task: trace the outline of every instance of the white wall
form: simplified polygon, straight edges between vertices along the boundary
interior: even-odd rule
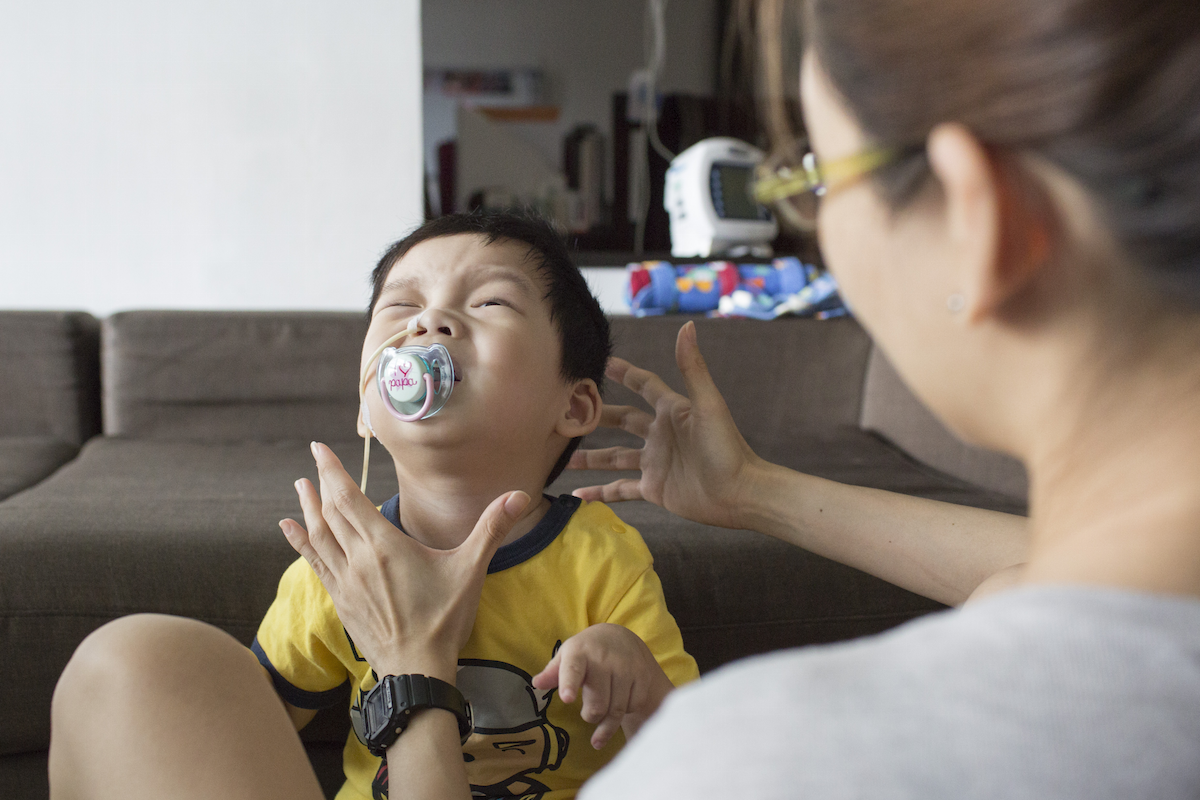
[[[422,219],[420,0],[101,0],[6,2],[0,12],[0,308],[77,308],[100,314],[131,308],[361,308],[367,297],[366,276],[382,249]]]

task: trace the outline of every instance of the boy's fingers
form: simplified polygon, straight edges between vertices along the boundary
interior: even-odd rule
[[[575,702],[587,676],[587,659],[579,653],[570,638],[560,649],[555,658],[560,658],[558,671],[559,687],[559,695],[563,702],[569,704]]]
[[[622,679],[618,674],[614,672],[607,714],[599,723],[591,738],[591,744],[596,749],[603,748],[622,723],[630,707],[632,682]]]
[[[639,479],[621,479],[602,486],[583,487],[574,491],[573,495],[589,502],[600,501],[608,503],[645,499],[642,492]]]
[[[581,710],[581,717],[587,722],[594,724],[599,722],[608,716],[612,693],[613,674],[607,671],[589,670],[588,675],[583,687],[583,704]]]
[[[689,321],[679,331],[676,344],[676,361],[684,380],[688,397],[694,401],[711,401],[714,397],[723,401],[698,347],[694,322]]]
[[[600,750],[605,746],[621,725],[621,720],[610,717],[605,717],[596,728],[591,738],[591,744],[595,750]]]
[[[315,489],[307,479],[299,479],[295,485],[305,519],[306,531],[306,539],[324,564],[335,572],[344,567],[346,560],[344,548],[331,531],[323,514],[322,505]]]
[[[572,455],[568,467],[574,469],[613,470],[640,470],[642,449],[617,446],[609,448],[578,450]]]
[[[559,682],[559,668],[560,664],[561,648],[543,670],[532,678],[531,682],[535,689],[545,690],[557,687]]]

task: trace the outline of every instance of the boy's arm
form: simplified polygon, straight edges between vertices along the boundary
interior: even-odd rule
[[[317,710],[299,708],[283,701],[288,714],[291,719],[296,730],[300,730],[310,723],[317,713]]]
[[[541,690],[557,686],[564,702],[571,703],[582,695],[581,715],[586,722],[598,724],[592,738],[593,747],[602,747],[619,726],[630,739],[673,689],[699,677],[695,660],[685,651],[679,627],[667,609],[660,582],[644,544],[639,539],[637,547],[623,554],[634,559],[627,566],[635,570],[637,576],[618,598],[605,619],[568,639],[543,671],[533,678],[533,685]],[[622,561],[620,548],[613,559]]]
[[[285,572],[280,582],[276,598],[265,615],[250,649],[258,659],[264,672],[298,732],[312,721],[319,709],[345,700],[336,690],[348,680],[348,672],[341,660],[324,642],[337,639],[342,629],[326,593],[303,558],[299,558]]]
[[[686,652],[679,627],[667,606],[659,577],[651,566],[646,566],[618,601],[604,621],[627,628],[644,643],[673,686],[679,687],[699,677],[698,667],[693,657]]]
[[[297,707],[288,702],[276,692],[295,728],[298,731],[302,730],[318,713],[316,709],[308,709]],[[267,681],[272,683],[272,689],[275,690],[270,672],[265,666],[260,663],[260,666]]]

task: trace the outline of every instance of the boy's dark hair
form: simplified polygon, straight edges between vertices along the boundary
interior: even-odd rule
[[[589,378],[602,388],[606,365],[612,349],[609,323],[600,306],[571,257],[563,239],[550,223],[539,217],[521,214],[474,212],[444,216],[428,221],[391,246],[380,259],[372,274],[373,289],[368,314],[370,318],[392,268],[413,246],[432,239],[463,234],[473,234],[482,237],[486,245],[505,240],[523,243],[529,246],[527,258],[534,260],[537,271],[544,279],[551,320],[559,333],[561,349],[560,373],[565,381],[572,382]],[[575,437],[570,441],[545,481],[547,486],[560,475],[583,437]]]

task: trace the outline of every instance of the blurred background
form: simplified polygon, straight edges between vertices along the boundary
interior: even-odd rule
[[[371,0],[349,4],[323,0],[104,0],[45,0],[33,4],[5,3],[0,16],[0,308],[79,308],[100,315],[127,308],[360,308],[366,303],[366,275],[383,249],[428,216],[474,208],[535,207],[568,229],[583,265],[614,266],[670,248],[661,187],[669,156],[708,136],[729,135],[765,146],[755,111],[751,0]]]

